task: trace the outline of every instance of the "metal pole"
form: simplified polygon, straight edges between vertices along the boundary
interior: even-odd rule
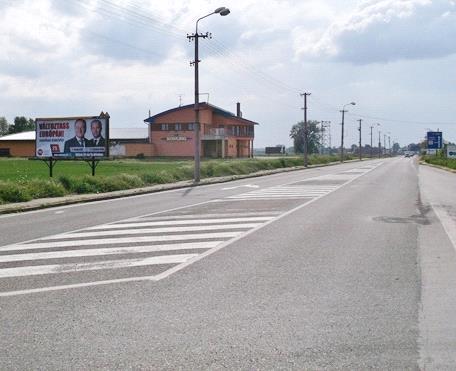
[[[195,116],[194,133],[195,131],[194,140],[194,146],[195,144],[194,153],[194,159],[195,163],[194,170],[194,182],[200,182],[200,133],[199,110],[199,66],[198,68],[199,60],[199,52],[198,43],[199,38],[198,31],[196,23],[195,42],[195,58],[194,63],[195,71],[195,77],[194,98],[195,102],[194,106],[195,112]]]
[[[362,131],[361,133],[362,125],[362,119],[359,119],[359,137],[359,159],[361,162],[362,158]]]
[[[371,146],[370,151],[370,158],[373,158],[373,126],[370,126],[370,148]]]
[[[343,162],[344,154],[344,113],[346,112],[344,109],[340,112],[342,112],[342,122],[341,139],[341,155],[340,162]]]
[[[378,157],[381,158],[381,131],[379,131],[378,134],[379,135],[378,138],[378,144],[379,152]]]
[[[309,94],[311,93],[301,93],[300,95],[304,97],[304,108],[303,106],[304,114],[304,141],[303,145],[304,159],[304,166],[308,168],[308,133],[307,112],[307,96],[311,95]]]
[[[383,147],[384,155],[386,155],[386,134],[384,134],[384,143]]]

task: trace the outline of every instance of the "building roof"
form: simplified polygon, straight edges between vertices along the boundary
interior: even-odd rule
[[[203,102],[199,104],[201,109],[209,108],[215,113],[222,116],[227,117],[234,118],[245,122],[246,123],[251,124],[258,125],[258,123],[253,121],[242,118],[231,112],[225,110],[221,108],[208,103]],[[157,118],[170,113],[194,107],[194,104],[186,105],[167,110],[145,119],[144,122],[153,124]]]
[[[110,127],[109,134],[109,139],[124,139],[122,140],[131,139],[145,139],[149,138],[149,134],[148,129],[147,127],[133,128],[116,128]]]
[[[35,131],[25,131],[27,132],[23,132],[12,134],[7,135],[0,137],[0,142],[1,140],[6,141],[16,141],[30,140],[34,141],[35,139]]]
[[[119,128],[109,127],[109,139],[116,140],[123,140],[146,139],[149,137],[147,127],[133,128]],[[11,134],[0,137],[0,141],[35,141],[35,131],[28,131],[24,132]]]

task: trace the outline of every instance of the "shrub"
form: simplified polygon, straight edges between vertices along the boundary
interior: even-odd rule
[[[28,192],[27,188],[20,184],[15,183],[11,182],[0,182],[0,200],[3,202],[23,202],[31,200],[32,196]]]
[[[60,182],[52,180],[43,180],[35,179],[28,182],[24,185],[28,191],[32,198],[36,198],[57,197],[62,196],[66,194],[65,187]]]

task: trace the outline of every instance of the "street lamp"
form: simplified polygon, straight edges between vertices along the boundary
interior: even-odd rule
[[[350,102],[352,103],[345,104],[340,112],[342,113],[342,121],[341,140],[341,156],[340,161],[343,162],[344,148],[344,114],[349,111],[344,108],[349,105],[356,105],[356,103],[354,102]]]
[[[194,168],[194,182],[196,183],[200,181],[200,133],[199,110],[199,70],[198,66],[199,62],[198,47],[198,42],[200,37],[204,39],[210,37],[210,33],[200,34],[198,32],[198,22],[201,20],[214,14],[220,14],[221,16],[225,16],[229,14],[230,10],[225,7],[218,7],[215,11],[197,19],[195,29],[195,34],[186,36],[191,41],[193,38],[195,42],[195,58],[192,63],[194,66],[195,79],[194,98],[195,121],[194,126],[194,159],[195,163]]]

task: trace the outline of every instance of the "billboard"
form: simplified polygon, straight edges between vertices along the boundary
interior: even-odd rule
[[[38,118],[35,120],[36,128],[36,146],[35,153],[36,157],[70,158],[109,157],[108,147],[109,119],[109,115],[102,112],[99,116],[87,116],[60,118]]]
[[[447,157],[450,158],[456,158],[456,146],[452,145],[448,145],[447,148]]]
[[[441,149],[442,147],[442,132],[427,132],[427,148],[430,149]]]

